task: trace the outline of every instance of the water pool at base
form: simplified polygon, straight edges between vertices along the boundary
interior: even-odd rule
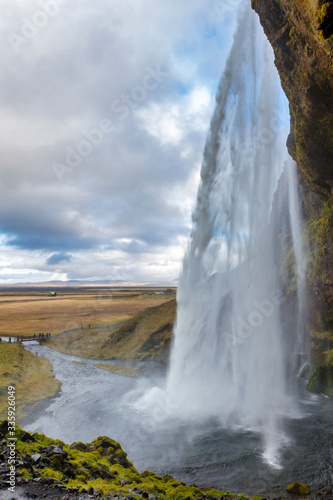
[[[87,365],[77,365],[71,361],[80,359],[53,351],[47,347],[36,343],[28,345],[27,349],[50,360],[56,376],[62,383],[60,394],[50,402],[49,406],[37,409],[21,423],[29,431],[43,433],[53,438],[61,439],[69,444],[75,441],[89,442],[102,434],[119,441],[138,471],[152,470],[158,474],[170,474],[188,484],[195,483],[199,486],[207,486],[231,491],[235,493],[283,495],[286,487],[292,480],[307,483],[313,491],[333,484],[333,428],[333,403],[323,397],[309,394],[301,386],[299,398],[299,418],[285,419],[285,431],[289,441],[281,455],[281,468],[272,468],[262,459],[263,443],[259,433],[239,428],[224,428],[215,420],[196,421],[189,419],[176,418],[170,414],[158,403],[148,411],[139,409],[136,403],[149,388],[164,383],[161,374],[137,379],[115,375],[95,367],[96,360],[84,360]]]

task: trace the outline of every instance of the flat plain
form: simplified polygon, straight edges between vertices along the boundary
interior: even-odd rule
[[[74,329],[80,329],[82,324],[86,328],[104,327],[121,322],[135,315],[148,307],[158,305],[170,300],[170,296],[159,294],[164,289],[138,288],[140,289],[100,287],[102,288],[81,287],[73,289],[68,288],[50,289],[40,289],[36,288],[0,290],[0,336],[7,336],[30,335],[49,332],[53,335]],[[51,291],[56,291],[57,295],[53,297],[49,296]]]

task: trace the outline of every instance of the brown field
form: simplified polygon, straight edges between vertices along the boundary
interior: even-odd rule
[[[57,297],[49,297],[49,290],[41,290],[31,289],[0,292],[0,335],[6,336],[29,335],[41,332],[55,334],[61,333],[67,330],[80,328],[82,323],[86,329],[90,323],[92,328],[110,325],[123,321],[129,318],[148,307],[161,304],[170,299],[168,295],[155,295],[155,289],[143,289],[91,288],[81,288],[73,290],[65,289],[57,291]]]

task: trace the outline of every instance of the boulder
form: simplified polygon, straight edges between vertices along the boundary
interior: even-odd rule
[[[31,442],[35,442],[35,438],[30,434],[27,432],[23,431],[21,434],[20,438],[22,442],[30,443]]]
[[[310,494],[310,490],[308,486],[305,484],[297,482],[294,482],[287,486],[286,490],[287,492],[299,495],[305,495]]]
[[[88,449],[87,445],[81,442],[75,442],[71,444],[71,448],[82,452],[87,452],[88,450]]]
[[[8,421],[6,420],[1,423],[0,424],[0,438],[4,438],[8,432]]]
[[[32,464],[38,464],[36,463],[40,462],[41,458],[41,455],[39,454],[35,454],[31,456],[31,460]]]
[[[57,455],[62,457],[62,459],[66,459],[68,455],[68,453],[64,450],[58,446],[52,445],[46,450],[48,456],[52,456]]]

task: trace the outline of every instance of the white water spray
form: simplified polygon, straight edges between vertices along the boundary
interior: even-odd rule
[[[193,228],[189,249],[185,258],[178,291],[178,312],[175,340],[167,383],[167,398],[170,405],[191,417],[218,417],[223,424],[261,431],[264,437],[264,457],[269,463],[278,466],[278,451],[285,439],[282,428],[282,419],[293,407],[287,379],[288,354],[280,318],[283,298],[277,276],[277,262],[282,261],[275,244],[278,228],[270,222],[274,194],[288,156],[285,145],[287,130],[281,118],[287,111],[287,103],[282,94],[271,48],[263,33],[256,14],[249,7],[240,20],[226,68],[219,87],[216,107],[205,148],[197,204],[193,217]],[[300,229],[294,173],[288,173],[290,222],[292,236],[299,239]],[[298,263],[301,258],[300,250],[294,253]],[[287,170],[294,167],[289,159],[286,165]],[[300,271],[298,286],[303,278]]]

